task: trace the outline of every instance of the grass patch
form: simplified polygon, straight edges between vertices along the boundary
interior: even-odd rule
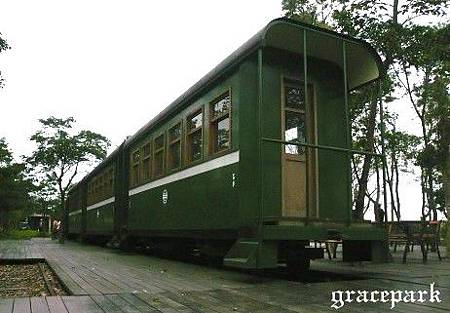
[[[19,240],[25,240],[30,239],[36,237],[41,237],[45,236],[42,234],[37,230],[22,230],[14,229],[4,233],[0,233],[0,239]]]

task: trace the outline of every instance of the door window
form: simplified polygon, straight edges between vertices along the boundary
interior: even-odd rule
[[[294,86],[286,84],[284,88],[285,99],[284,130],[284,140],[290,142],[298,142],[305,143],[306,141],[305,113],[304,88],[299,85]],[[285,153],[289,154],[300,155],[305,153],[305,146],[285,145]]]
[[[305,115],[306,114],[287,110],[285,113],[285,130],[284,134],[285,138],[285,141],[292,142],[299,142],[304,143],[306,142],[305,121]],[[285,153],[292,154],[303,154],[305,150],[305,146],[289,145],[285,145]]]

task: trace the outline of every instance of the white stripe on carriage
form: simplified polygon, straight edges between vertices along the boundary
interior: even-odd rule
[[[115,202],[115,197],[110,197],[112,198],[109,198],[100,202],[94,204],[87,207],[87,211],[92,210],[97,208],[108,204],[111,203]]]
[[[70,212],[69,213],[68,215],[71,216],[79,214],[83,211],[81,210],[82,209]]]
[[[206,162],[168,176],[148,183],[140,186],[133,189],[129,190],[129,196],[134,195],[157,187],[163,185],[184,179],[216,169],[233,164],[239,162],[239,151],[237,151],[232,153],[216,158]]]

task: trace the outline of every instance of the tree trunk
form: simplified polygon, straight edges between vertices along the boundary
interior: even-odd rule
[[[367,191],[368,180],[370,171],[370,167],[372,160],[372,155],[365,155],[364,158],[361,177],[360,178],[360,182],[355,203],[355,216],[359,219],[363,219],[364,205],[364,201],[365,195]],[[375,139],[374,137],[375,131],[378,99],[376,96],[372,96],[371,104],[370,104],[368,121],[366,137],[366,142],[365,151],[373,152],[374,143]]]
[[[61,233],[63,238],[66,238],[68,233],[68,214],[65,201],[66,196],[65,195],[65,190],[61,190],[60,195],[60,207],[61,213],[60,211],[61,221],[61,228],[62,226]]]
[[[429,213],[429,211],[427,215],[425,212],[426,204],[426,182],[426,177],[424,173],[425,170],[422,166],[421,169],[421,183],[422,201],[422,219],[424,219],[425,220]]]
[[[394,168],[396,178],[395,183],[395,191],[397,207],[397,220],[400,221],[401,217],[401,206],[399,192],[399,169],[397,157],[396,159],[395,157]]]

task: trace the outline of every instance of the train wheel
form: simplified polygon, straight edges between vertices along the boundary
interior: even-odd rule
[[[310,267],[310,259],[304,255],[297,253],[290,253],[287,258],[286,262],[287,268],[290,278],[297,280],[300,278],[304,277],[305,274],[309,271]]]

